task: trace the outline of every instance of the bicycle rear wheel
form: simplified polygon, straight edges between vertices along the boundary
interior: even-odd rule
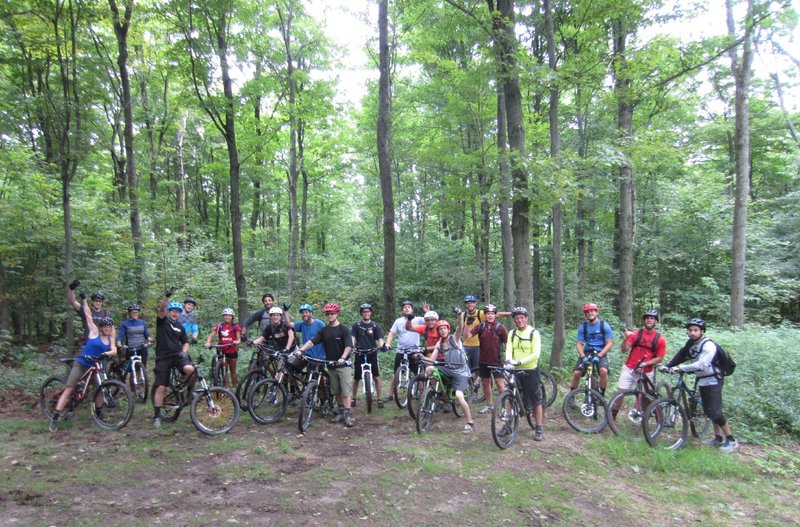
[[[392,393],[395,403],[399,409],[405,408],[407,403],[407,394],[409,386],[409,369],[401,365],[395,372],[393,382],[393,393]]]
[[[252,370],[245,375],[237,384],[235,391],[235,395],[242,411],[247,411],[249,406],[248,399],[250,390],[259,382],[265,378],[265,373],[261,370]]]
[[[642,422],[644,411],[653,399],[635,390],[630,390],[616,394],[609,402],[608,425],[614,434],[630,441],[638,441],[643,439]]]
[[[569,392],[565,398],[562,410],[565,419],[570,426],[578,432],[587,433],[600,433],[607,425],[607,403],[603,397],[599,392],[583,387],[579,387]]]
[[[165,422],[173,422],[177,420],[183,408],[183,399],[179,391],[178,391],[172,387],[167,387],[167,392],[162,403],[161,420]]]
[[[688,419],[683,408],[673,398],[660,398],[651,403],[643,415],[642,422],[644,436],[650,446],[655,448],[677,450],[685,444],[689,426]]]
[[[543,392],[542,393],[542,400],[545,408],[549,408],[554,402],[557,396],[558,390],[558,386],[556,381],[552,374],[548,371],[542,370],[540,367],[540,381],[542,385]]]
[[[427,382],[427,377],[423,374],[417,374],[409,383],[409,387],[407,393],[406,407],[412,419],[416,421],[419,406],[421,397]]]
[[[491,431],[494,442],[500,449],[505,449],[511,446],[515,440],[519,425],[520,409],[518,400],[512,393],[504,392],[500,396],[496,402],[492,411]]]
[[[240,408],[233,392],[221,387],[210,387],[206,393],[200,392],[195,395],[190,406],[190,418],[195,427],[201,432],[208,435],[216,435],[228,432],[237,424],[240,414]]]
[[[417,413],[416,424],[417,432],[420,434],[427,433],[432,427],[434,419],[436,407],[436,403],[438,395],[432,386],[428,386],[425,390],[420,399],[420,405]]]
[[[48,419],[52,419],[57,403],[66,386],[65,383],[65,378],[60,376],[52,376],[45,381],[40,389],[39,401],[42,412]]]
[[[690,402],[690,409],[692,410],[692,414],[690,418],[690,430],[693,436],[702,442],[714,436],[714,427],[712,422],[705,414],[702,406],[697,407],[697,403],[691,404]]]
[[[136,402],[141,403],[145,403],[148,397],[149,385],[145,369],[142,363],[138,361],[133,363],[132,370],[129,376],[128,380],[131,391],[135,398]]]
[[[287,401],[286,392],[284,386],[272,378],[268,378],[260,381],[251,388],[247,396],[247,410],[253,420],[260,424],[269,424],[277,422],[285,415],[287,408]]]
[[[366,405],[367,413],[371,413],[373,404],[373,395],[372,391],[373,387],[373,379],[371,374],[366,374],[363,379],[365,392],[365,401]]]
[[[92,399],[91,410],[92,417],[96,424],[105,430],[118,430],[127,425],[133,414],[135,402],[130,390],[121,381],[107,379],[96,388]],[[99,400],[101,404],[97,405]]]
[[[298,427],[300,432],[304,434],[310,425],[315,407],[317,403],[318,395],[318,386],[316,381],[310,381],[304,389],[301,401],[301,411],[298,420]]]

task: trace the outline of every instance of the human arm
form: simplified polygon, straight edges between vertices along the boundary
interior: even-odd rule
[[[295,333],[292,329],[288,328],[287,330],[288,338],[286,347],[286,351],[287,351],[291,350],[294,346],[295,340]]]
[[[598,356],[606,356],[609,351],[613,347],[614,337],[613,331],[609,324],[605,322],[602,322],[604,335],[608,335],[608,337],[604,339],[604,345],[602,349],[598,352]]]
[[[94,322],[92,316],[91,309],[88,304],[88,300],[84,294],[81,294],[82,298],[82,303],[81,307],[85,322],[88,333],[88,338],[96,338],[99,334],[99,330]]]
[[[68,285],[67,296],[69,305],[77,312],[81,311],[81,303],[77,301],[76,296],[75,290],[80,286],[80,280],[74,280]]]
[[[386,341],[386,345],[387,347],[391,347],[392,342],[394,338],[396,338],[397,335],[392,331],[390,331],[387,336]]]
[[[126,330],[128,321],[126,320],[120,324],[120,328],[114,343],[118,346],[121,346],[123,341],[125,338]],[[145,335],[146,333],[146,328],[145,330]]]
[[[211,347],[212,338],[218,335],[218,325],[215,325],[209,335],[206,341],[205,345],[206,349]]]
[[[677,366],[677,368],[684,372],[689,373],[704,371],[713,371],[712,363],[716,354],[716,345],[710,340],[706,340],[702,345],[700,352],[695,360],[690,363]]]
[[[247,336],[249,326],[258,320],[260,320],[265,310],[261,309],[249,315],[242,324],[243,335]]]
[[[233,343],[235,345],[237,345],[241,343],[241,339],[242,329],[238,324],[234,324],[235,330],[235,335]]]
[[[295,323],[291,321],[290,312],[288,309],[284,311],[284,321],[287,327],[291,329],[295,329]]]
[[[115,335],[116,331],[113,325],[112,328],[112,332],[110,336],[110,351],[103,353],[108,356],[116,356],[118,352],[118,348],[117,348]]]

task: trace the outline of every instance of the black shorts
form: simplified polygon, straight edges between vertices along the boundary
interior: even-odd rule
[[[225,353],[224,356],[228,359],[238,359],[239,355],[238,351],[231,353]]]
[[[157,359],[154,369],[155,381],[154,386],[168,386],[170,373],[171,368],[176,368],[182,371],[185,366],[193,364],[187,354],[181,353],[175,356],[164,359]]]
[[[598,369],[604,369],[609,370],[609,360],[606,354],[606,356],[599,357],[599,363],[595,365]],[[578,357],[578,359],[574,368],[575,371],[580,370],[585,371],[582,362],[582,358]]]
[[[376,351],[375,353],[370,353],[366,355],[368,361],[371,366],[371,370],[373,378],[377,378],[380,376],[379,369],[378,355]],[[363,376],[362,373],[362,369],[361,365],[363,364],[364,357],[361,355],[354,357],[353,366],[354,371],[354,380],[361,380]]]
[[[525,370],[521,373],[517,373],[516,377],[521,389],[523,402],[526,411],[532,411],[534,408],[543,404],[540,375],[538,368],[531,370]]]
[[[492,374],[492,368],[495,368],[501,366],[500,364],[485,364],[481,363],[479,366],[479,375],[481,379],[490,379]]]

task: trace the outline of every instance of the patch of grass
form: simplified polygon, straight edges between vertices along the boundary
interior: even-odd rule
[[[575,509],[570,503],[573,493],[566,488],[554,482],[545,474],[531,475],[505,472],[507,473],[491,473],[486,476],[492,484],[495,494],[505,507],[522,510],[530,507],[532,503],[545,512],[561,515],[567,515],[571,517],[575,514]]]
[[[762,471],[771,475],[795,479],[800,479],[800,455],[794,453],[781,447],[777,447],[766,450],[764,458],[757,458],[752,462]]]

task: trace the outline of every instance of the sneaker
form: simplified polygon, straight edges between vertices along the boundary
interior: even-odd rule
[[[534,435],[533,437],[534,441],[542,441],[543,439],[543,432],[541,426],[536,426],[534,431]]]
[[[717,436],[713,436],[713,437],[703,440],[702,443],[703,445],[713,447],[721,447],[723,444],[723,440]]]
[[[160,418],[158,417],[154,417],[152,421],[152,425],[154,429],[158,429],[160,428],[162,423]]]
[[[465,434],[468,434],[473,432],[474,430],[474,424],[472,423],[466,423],[463,430]]]
[[[494,408],[493,405],[485,405],[479,412],[479,414],[487,414],[492,412]]]
[[[338,413],[338,412],[331,418],[330,422],[333,423],[337,423],[342,422],[345,418],[344,414],[342,413]]]
[[[344,416],[344,422],[345,426],[349,428],[354,426],[354,420],[352,416],[348,414],[349,415]]]
[[[733,441],[726,439],[720,447],[720,451],[724,453],[731,453],[735,452],[739,450],[739,444],[737,440],[733,440]]]
[[[394,399],[393,395],[389,395],[389,396],[385,398],[385,402],[393,402],[394,400]]]
[[[506,424],[502,428],[498,434],[499,437],[505,437],[511,434],[511,430],[510,426]]]
[[[56,432],[58,429],[58,418],[56,417],[52,417],[49,426],[49,431],[52,432]]]
[[[377,407],[380,409],[384,408],[385,403],[384,402],[383,400],[379,399],[378,399],[377,403]]]

